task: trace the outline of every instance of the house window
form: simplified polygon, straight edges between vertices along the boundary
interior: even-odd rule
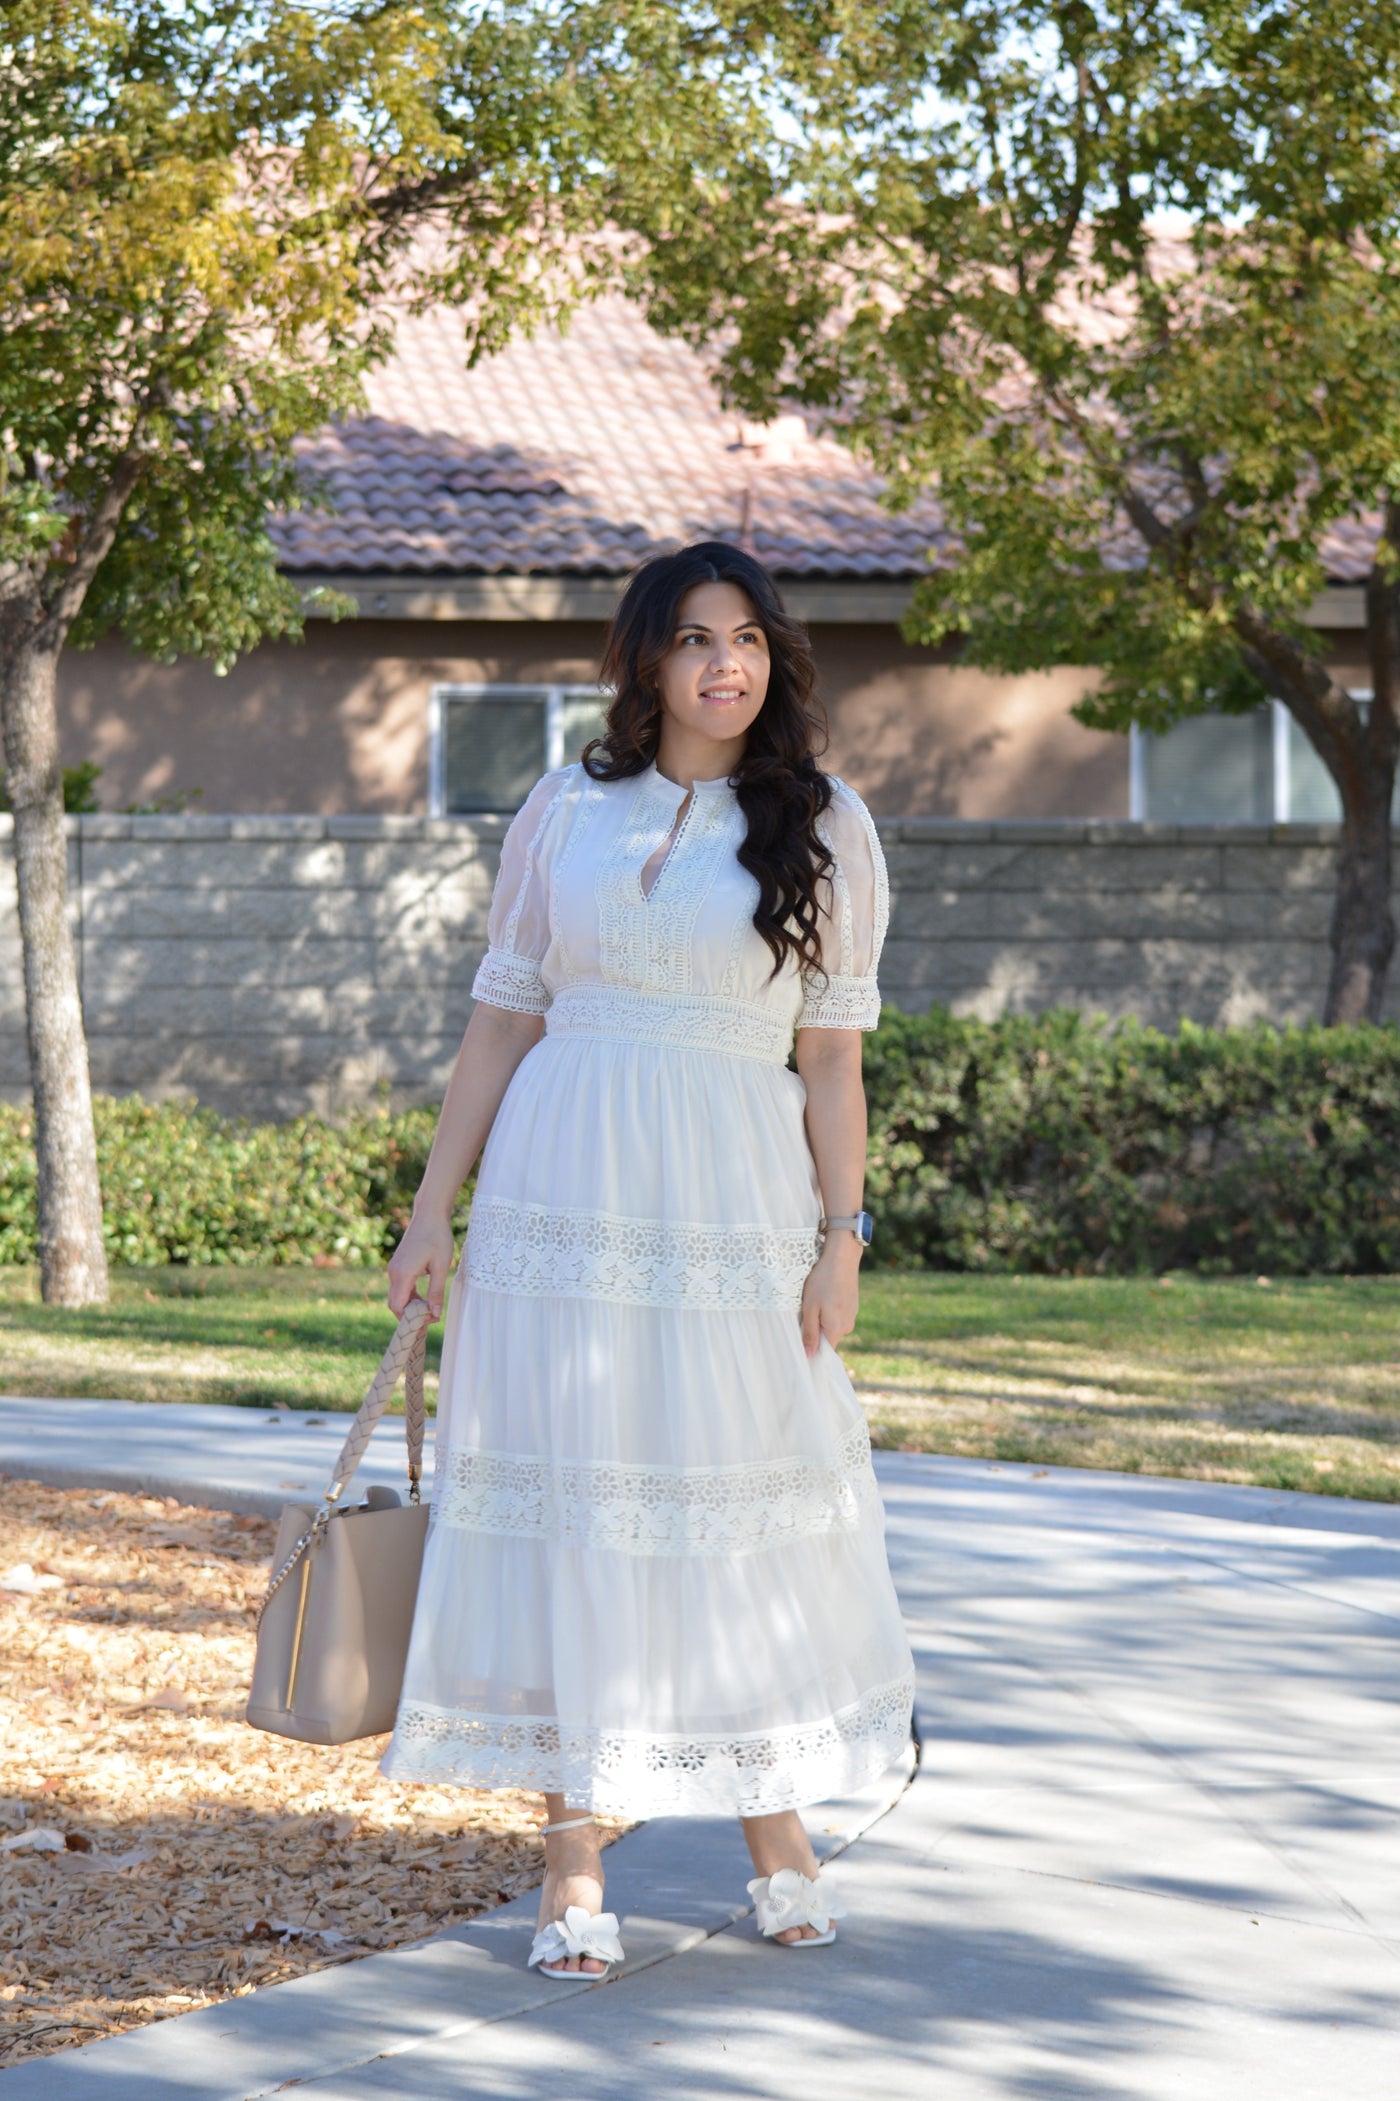
[[[1339,822],[1341,804],[1335,784],[1304,732],[1281,702],[1273,701],[1249,714],[1192,716],[1160,736],[1133,728],[1130,745],[1130,813],[1134,821],[1197,823],[1290,823]],[[1369,691],[1353,691],[1363,710],[1369,705]],[[1400,822],[1400,787],[1398,783],[1395,816]]]
[[[429,809],[431,815],[514,814],[542,773],[577,759],[587,743],[601,732],[606,697],[597,688],[554,685],[442,685],[433,687],[430,697],[430,764]]]
[[[1190,717],[1163,734],[1133,731],[1131,759],[1132,816],[1150,822],[1270,822],[1273,817],[1273,728],[1270,708],[1262,708],[1247,715],[1204,715]]]

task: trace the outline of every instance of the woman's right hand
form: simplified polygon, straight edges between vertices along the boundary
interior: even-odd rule
[[[416,1212],[388,1265],[388,1305],[396,1317],[401,1316],[415,1295],[419,1279],[426,1274],[428,1281],[426,1297],[433,1322],[441,1318],[447,1278],[451,1268],[454,1254],[454,1241],[450,1223],[442,1217],[419,1217]]]

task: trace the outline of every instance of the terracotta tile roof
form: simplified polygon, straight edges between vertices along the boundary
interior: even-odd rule
[[[1381,513],[1377,511],[1362,514],[1355,518],[1341,521],[1323,536],[1321,551],[1326,573],[1332,581],[1340,583],[1363,583],[1370,570],[1382,527]]]
[[[757,431],[723,407],[704,362],[691,348],[653,332],[634,306],[615,298],[581,311],[566,336],[550,330],[466,369],[459,318],[442,310],[402,322],[395,358],[369,380],[370,415],[336,427],[305,447],[306,464],[328,484],[335,509],[287,516],[273,528],[284,563],[292,571],[622,575],[651,553],[701,537],[739,540],[747,518],[755,555],[781,575],[903,579],[923,572],[940,527],[932,503],[894,518],[879,505],[879,479],[830,437],[810,435],[797,417]]]
[[[467,369],[459,317],[444,309],[401,321],[395,358],[368,381],[369,415],[337,426],[303,448],[307,466],[328,486],[335,508],[283,517],[272,528],[286,569],[295,572],[624,575],[649,554],[704,536],[740,541],[747,523],[752,551],[779,575],[841,578],[914,578],[926,570],[929,550],[946,543],[937,505],[930,499],[895,517],[880,506],[880,479],[834,440],[787,416],[764,432],[724,409],[704,360],[685,344],[652,331],[635,305],[611,298],[580,311],[567,334],[547,330]],[[1340,583],[1365,579],[1380,519],[1363,517],[1336,526],[1323,545],[1328,575]],[[1137,536],[1126,531],[1105,550],[1125,566],[1138,560]]]

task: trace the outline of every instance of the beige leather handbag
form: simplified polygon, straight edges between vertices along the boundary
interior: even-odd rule
[[[419,1501],[425,1420],[423,1382],[428,1305],[417,1298],[407,1307],[348,1435],[319,1508],[289,1504],[282,1513],[269,1588],[259,1612],[254,1670],[246,1720],[256,1727],[305,1742],[335,1744],[388,1731],[393,1725],[402,1684],[427,1528],[428,1508]],[[373,1486],[360,1506],[341,1507],[341,1499],[402,1373],[404,1377],[409,1502],[401,1505],[394,1489]]]

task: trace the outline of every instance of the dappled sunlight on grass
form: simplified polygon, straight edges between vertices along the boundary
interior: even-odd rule
[[[110,1304],[73,1311],[41,1305],[33,1270],[0,1270],[0,1388],[11,1393],[347,1409],[358,1407],[373,1366],[393,1330],[383,1270],[306,1268],[115,1270]],[[435,1398],[440,1328],[429,1339],[427,1392]]]
[[[1400,1278],[1237,1279],[1188,1276],[1130,1279],[874,1273],[863,1277],[860,1326],[842,1349],[879,1443],[935,1452],[1190,1476],[1400,1500]],[[40,1305],[32,1270],[0,1270],[0,1391],[353,1410],[392,1328],[381,1270],[290,1268],[118,1270],[109,1306],[70,1312]],[[440,1327],[430,1337],[428,1393],[435,1396]]]
[[[880,1445],[966,1456],[1150,1472],[1400,1501],[1400,1280],[1385,1278],[1269,1281],[1180,1277],[1159,1280],[881,1276],[864,1278],[861,1322],[843,1352]]]

